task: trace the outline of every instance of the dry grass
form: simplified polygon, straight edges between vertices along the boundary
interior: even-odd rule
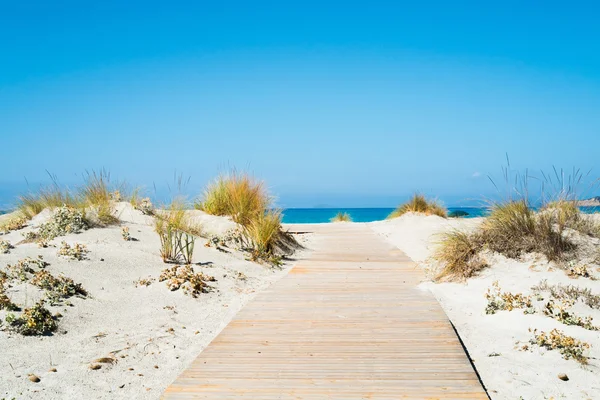
[[[446,218],[447,216],[447,210],[437,201],[428,199],[421,194],[415,193],[409,201],[401,205],[387,217],[390,219],[399,217],[408,212],[412,212],[421,213],[427,215],[435,215]]]
[[[49,187],[40,189],[38,193],[30,193],[19,196],[17,206],[20,213],[30,220],[32,218],[46,208],[56,208],[65,205],[75,208],[79,208],[81,204],[76,197],[67,189],[62,190],[56,182]]]
[[[98,173],[93,171],[87,174],[85,182],[79,193],[80,198],[80,203],[91,212],[94,221],[96,225],[105,226],[116,224],[120,221],[114,214],[113,190],[110,185],[110,174],[103,170]]]
[[[118,223],[118,219],[114,214],[114,203],[113,194],[119,192],[112,187],[110,180],[110,174],[106,170],[86,172],[84,184],[78,190],[74,192],[67,188],[61,188],[55,177],[51,176],[53,182],[49,187],[40,189],[37,193],[29,193],[18,197],[18,211],[29,220],[46,208],[53,209],[64,206],[85,211],[87,220],[94,225],[105,226]]]
[[[444,235],[440,245],[434,255],[435,259],[441,262],[444,266],[440,273],[437,275],[436,279],[440,280],[445,278],[450,279],[465,279],[475,275],[488,265],[480,258],[479,253],[482,248],[483,241],[481,235],[477,233],[467,233],[459,231],[452,231]]]
[[[535,252],[543,254],[550,260],[562,260],[567,252],[573,249],[573,245],[563,234],[565,229],[573,218],[570,210],[566,209],[555,212],[542,211],[537,213],[522,199],[494,205],[488,218],[484,222],[481,228],[486,246],[491,250],[512,258],[516,258],[526,253]]]
[[[352,219],[349,213],[343,212],[339,212],[329,221],[334,222],[352,222]]]
[[[247,226],[255,219],[259,217],[270,206],[271,200],[262,182],[255,179],[246,173],[239,173],[235,171],[226,176],[220,176],[216,181],[209,185],[205,191],[201,202],[197,203],[195,207],[213,215],[226,216],[231,216],[233,220],[243,226]]]

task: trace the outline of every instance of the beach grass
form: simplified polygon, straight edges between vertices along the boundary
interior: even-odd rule
[[[333,222],[352,222],[352,219],[349,213],[339,211],[330,221]]]
[[[231,216],[234,221],[243,226],[247,226],[255,219],[260,217],[269,207],[271,203],[271,198],[267,192],[263,182],[255,179],[247,173],[242,173],[233,171],[227,175],[221,175],[212,183],[208,185],[200,202],[196,203],[195,208],[199,209],[209,214],[221,216]]]
[[[436,277],[438,280],[446,278],[451,279],[465,279],[475,275],[488,265],[480,258],[479,253],[482,249],[483,243],[483,239],[480,233],[470,233],[459,231],[452,231],[445,234],[442,239],[441,244],[434,254],[434,258],[443,264],[443,268]]]
[[[401,216],[406,213],[410,212],[421,213],[427,215],[435,215],[446,218],[447,216],[447,209],[435,200],[428,199],[421,194],[415,193],[410,200],[400,206],[388,216],[388,219],[396,218]]]

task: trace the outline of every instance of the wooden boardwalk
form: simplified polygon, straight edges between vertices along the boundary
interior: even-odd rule
[[[163,394],[164,399],[369,399],[488,399],[453,329],[441,307],[431,294],[416,287],[424,275],[405,254],[382,240],[364,224],[335,224],[293,226],[291,230],[316,232],[320,236],[308,258],[299,261],[289,274],[253,299],[229,324]]]

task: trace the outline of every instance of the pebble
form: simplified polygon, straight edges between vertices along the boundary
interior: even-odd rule
[[[93,364],[92,366],[91,364],[89,368],[92,370],[97,370],[101,369],[101,365],[97,364]]]
[[[40,378],[37,376],[32,374],[30,375],[29,376],[29,380],[32,382],[36,383],[40,382]]]
[[[559,375],[558,373],[558,378],[563,381],[568,381],[569,379],[569,377],[564,373],[560,373]]]
[[[50,367],[49,372],[57,372],[57,369],[55,368],[51,368]]]

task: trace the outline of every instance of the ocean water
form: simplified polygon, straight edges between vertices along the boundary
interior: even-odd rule
[[[348,213],[354,222],[370,222],[384,220],[395,208],[289,208],[283,210],[283,223],[327,223],[339,212]],[[448,212],[466,212],[467,214],[462,218],[472,218],[486,216],[490,210],[483,207],[448,207]],[[589,207],[581,207],[582,212],[590,214],[593,213],[600,213],[600,206],[591,206]]]
[[[291,208],[283,210],[283,223],[327,223],[339,212],[348,213],[354,222],[370,222],[384,220],[388,215],[394,211],[394,208]],[[487,214],[487,209],[483,208],[469,207],[449,207],[448,212],[458,211],[462,211],[468,214],[465,218],[470,218],[483,216]]]

